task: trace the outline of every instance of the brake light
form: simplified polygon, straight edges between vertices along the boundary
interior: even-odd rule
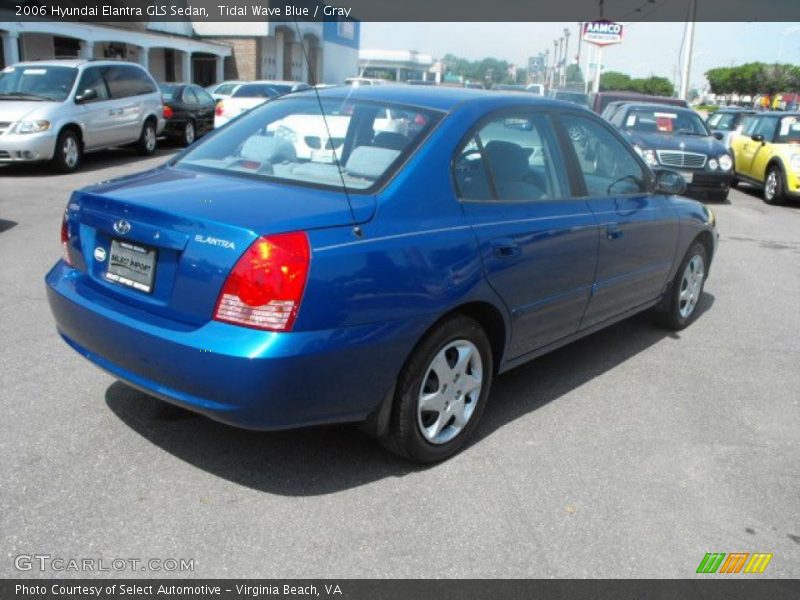
[[[219,102],[218,102],[215,108],[215,115],[218,116],[223,116],[224,114],[224,106],[222,101],[221,101]]]
[[[174,113],[173,109],[169,106],[164,105],[163,110],[163,114],[164,118],[168,119],[173,117]]]
[[[238,261],[225,282],[216,305],[214,319],[254,328],[273,331],[290,331],[294,324],[304,291],[310,264],[310,251],[307,236],[303,231],[262,237],[252,244]]]
[[[62,221],[61,228],[60,237],[63,253],[63,259],[68,265],[72,266],[71,257],[69,251],[69,238],[70,240],[69,231],[67,217],[67,212],[65,211]]]

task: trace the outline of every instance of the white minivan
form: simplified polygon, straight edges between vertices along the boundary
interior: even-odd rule
[[[142,66],[130,62],[98,60],[49,60],[15,64],[0,71],[0,163],[24,163],[50,160],[60,171],[71,172],[79,168],[83,153],[114,146],[134,144],[141,155],[151,155],[156,149],[156,139],[165,126],[161,94],[155,81]]]

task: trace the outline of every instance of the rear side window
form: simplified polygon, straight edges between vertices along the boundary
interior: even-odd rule
[[[454,163],[454,176],[459,197],[464,200],[483,201],[495,200],[517,202],[545,201],[565,196],[566,187],[565,178],[555,159],[555,143],[548,123],[541,115],[521,114],[498,117],[482,125],[466,142],[457,154]]]
[[[205,90],[198,87],[193,88],[193,89],[197,98],[198,102],[204,104],[212,104],[215,102],[212,96]]]
[[[93,102],[105,100],[109,99],[109,93],[105,82],[98,68],[89,68],[82,72],[79,82],[76,94],[78,96],[84,95],[88,92],[93,91],[96,93],[96,97],[92,100],[86,102]]]
[[[182,97],[183,102],[187,104],[195,104],[199,102],[194,89],[190,87],[186,87],[183,92]]]
[[[155,86],[145,72],[137,67],[126,65],[114,65],[116,66],[104,67],[102,71],[111,95],[112,99],[122,98],[151,93],[155,91]]]
[[[628,148],[604,126],[592,120],[575,115],[565,115],[560,118],[568,133],[568,137],[577,157],[589,196],[610,196],[645,192],[647,188],[647,177],[643,168]]]

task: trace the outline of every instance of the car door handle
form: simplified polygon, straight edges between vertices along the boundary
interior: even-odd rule
[[[623,231],[621,227],[617,224],[612,224],[607,226],[606,230],[607,240],[615,240],[621,238],[623,235]]]
[[[502,257],[513,257],[521,254],[521,250],[517,242],[510,238],[499,238],[491,241],[490,245],[495,256]]]

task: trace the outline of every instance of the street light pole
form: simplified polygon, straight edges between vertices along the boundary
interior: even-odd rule
[[[567,70],[570,63],[569,58],[569,38],[571,33],[568,28],[564,28],[565,49],[564,56],[564,64],[562,76],[562,82],[561,87],[565,87],[566,85]]]
[[[680,91],[679,98],[683,100],[687,100],[689,88],[693,47],[696,12],[696,0],[690,0],[690,8],[689,6],[690,19],[686,24],[684,39],[684,51],[685,51],[682,70]]]

